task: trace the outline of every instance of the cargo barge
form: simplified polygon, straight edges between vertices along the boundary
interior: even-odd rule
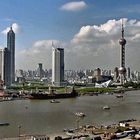
[[[45,99],[43,100],[48,99],[54,99],[69,98],[73,98],[78,96],[78,95],[77,91],[73,88],[71,92],[69,93],[70,92],[60,93],[55,93],[54,90],[51,89],[51,91],[50,89],[48,93],[43,92],[39,92],[35,93],[37,92],[32,93],[31,92],[28,98],[31,99],[43,99],[41,100]]]

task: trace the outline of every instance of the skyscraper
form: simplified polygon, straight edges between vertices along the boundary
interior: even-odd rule
[[[43,68],[42,63],[38,63],[38,67],[37,72],[38,77],[40,77],[40,80],[43,76],[43,70],[42,66]]]
[[[52,51],[52,85],[58,86],[62,86],[64,82],[64,49],[62,48],[54,48],[53,46]]]
[[[114,72],[114,81],[117,82],[117,79],[119,75],[118,67],[115,67]]]
[[[129,82],[131,78],[131,73],[130,68],[129,66],[127,69],[127,78]]]
[[[15,82],[15,34],[13,30],[12,31],[12,26],[7,34],[7,59],[6,57],[7,61],[6,69],[7,73],[7,79],[8,77],[7,81],[8,85],[10,85]]]
[[[3,48],[5,49],[0,49],[0,82],[2,80],[6,86],[9,86],[10,84],[8,72],[9,71],[8,58],[8,54],[9,56],[7,48]]]
[[[4,56],[4,49],[0,49],[0,80],[3,80],[4,82],[4,61],[5,63]]]

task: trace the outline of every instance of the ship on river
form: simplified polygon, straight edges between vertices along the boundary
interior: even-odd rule
[[[49,92],[48,93],[42,92],[38,92],[30,93],[29,97],[27,98],[32,99],[43,99],[41,100],[46,99],[54,99],[69,98],[73,98],[78,96],[78,94],[76,90],[74,88],[74,86],[71,92],[59,93],[54,92],[54,90],[50,88],[49,87]]]

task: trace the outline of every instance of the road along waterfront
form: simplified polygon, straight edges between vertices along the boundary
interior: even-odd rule
[[[0,138],[7,137],[14,137],[19,135],[19,125],[20,127],[20,134],[61,134],[64,128],[74,128],[77,126],[75,112],[84,112],[87,116],[80,120],[79,125],[90,124],[95,124],[96,126],[101,125],[108,125],[114,123],[116,123],[121,120],[128,119],[133,119],[131,118],[140,119],[140,91],[130,91],[126,92],[123,98],[117,98],[114,94],[110,95],[86,96],[81,96],[76,98],[66,99],[59,99],[60,103],[56,104],[50,103],[50,100],[16,100],[12,101],[0,102],[0,123],[8,122],[11,125],[5,126],[0,126]],[[103,106],[107,105],[111,108],[108,110],[103,110]]]

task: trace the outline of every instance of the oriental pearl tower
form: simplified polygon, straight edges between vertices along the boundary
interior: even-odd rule
[[[124,37],[124,33],[123,20],[122,21],[122,29],[121,34],[122,36],[120,40],[119,39],[120,49],[120,62],[119,75],[118,79],[121,85],[123,85],[126,81],[126,75],[125,60],[125,47],[126,41]]]

